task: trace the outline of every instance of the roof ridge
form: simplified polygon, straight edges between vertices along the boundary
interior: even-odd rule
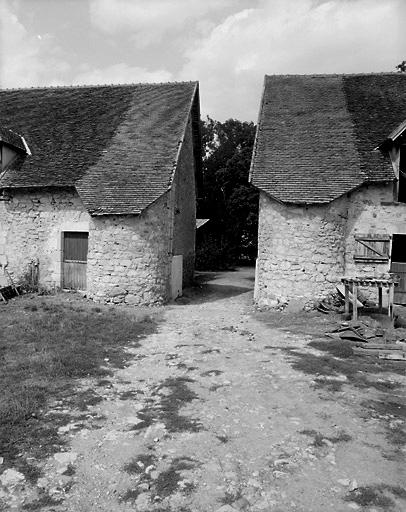
[[[160,86],[171,85],[175,85],[198,84],[198,80],[191,80],[189,81],[178,81],[156,82],[147,82],[117,83],[107,84],[109,83],[101,84],[77,84],[65,85],[43,86],[22,87],[0,88],[0,91],[20,91],[43,90],[77,89],[94,88],[121,87],[135,87],[133,86],[141,87]]]
[[[406,76],[406,73],[402,73],[398,71],[385,71],[381,72],[345,73],[317,73],[289,74],[265,74],[265,78],[278,77],[310,77],[314,78],[321,77],[336,77],[359,76],[387,76],[389,75]]]

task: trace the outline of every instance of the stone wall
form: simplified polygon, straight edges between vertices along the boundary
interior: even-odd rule
[[[189,119],[185,137],[179,157],[177,169],[175,175],[173,187],[174,209],[173,255],[183,255],[183,285],[188,286],[193,281],[195,262],[195,244],[196,222],[196,201],[195,178],[195,162],[193,154],[192,123],[190,117]]]
[[[89,231],[91,219],[76,192],[72,189],[64,190],[32,190],[25,193],[21,192],[13,192],[11,201],[5,202],[0,202],[0,256],[3,261],[8,261],[8,269],[16,279],[20,279],[28,270],[31,261],[39,259],[40,285],[47,287],[59,287],[61,282],[61,244],[63,231]]]
[[[262,192],[260,198],[260,209],[256,287],[255,298],[258,305],[275,307],[293,300],[302,305],[314,303],[334,291],[342,276],[379,275],[389,271],[390,263],[359,262],[354,259],[356,248],[356,234],[406,234],[406,204],[393,202],[393,185],[389,184],[365,186],[335,200],[327,205],[302,207],[278,203]]]
[[[348,207],[348,221],[346,243],[345,266],[346,275],[352,276],[375,275],[386,273],[390,270],[390,262],[382,263],[365,263],[353,260],[356,249],[356,243],[355,236],[362,234],[384,234],[388,235],[399,234],[406,234],[406,203],[395,203],[393,200],[393,185],[389,184],[385,186],[371,185],[365,186],[350,196],[350,201]]]
[[[89,238],[88,277],[88,287],[92,297],[97,300],[102,300],[107,297],[111,301],[116,303],[123,302],[136,305],[151,305],[165,302],[169,297],[170,274],[169,239],[169,226],[170,220],[168,200],[170,194],[166,194],[139,216],[101,216],[92,218],[92,228]]]
[[[312,299],[321,298],[333,290],[336,282],[343,273],[344,265],[344,243],[346,224],[346,200],[336,201],[334,205],[311,207],[302,207],[280,204],[261,191],[260,204],[256,293],[256,300],[260,306],[276,307],[280,303],[284,304],[293,298],[304,303]]]
[[[89,231],[89,245],[87,271],[88,295],[100,301],[124,302],[134,304],[153,304],[163,302],[168,298],[170,281],[169,235],[170,209],[168,203],[169,194],[165,194],[140,216],[110,216],[90,217],[76,192],[72,190],[32,190],[25,193],[15,192],[10,202],[0,202],[0,262],[8,261],[8,269],[18,281],[28,270],[30,261],[38,259],[40,284],[46,288],[61,287],[62,235],[64,231]]]

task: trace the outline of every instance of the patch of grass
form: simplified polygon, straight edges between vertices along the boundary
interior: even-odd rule
[[[110,376],[114,368],[122,368],[132,356],[125,351],[125,347],[131,342],[154,331],[156,324],[150,315],[108,307],[101,308],[103,315],[96,314],[93,304],[69,294],[69,298],[62,294],[43,298],[22,297],[10,303],[2,311],[2,319],[0,343],[0,441],[0,452],[5,459],[4,468],[21,466],[21,460],[26,456],[34,455],[38,457],[48,455],[59,448],[63,442],[57,436],[58,421],[55,416],[45,416],[51,400],[64,399],[64,404],[84,410],[103,399],[92,390],[75,391],[79,378],[92,376],[99,378]],[[23,452],[23,457],[16,456]]]
[[[401,419],[406,421],[406,403],[389,400],[380,401],[376,400],[371,400],[367,401],[362,401],[361,405],[371,411],[373,416],[386,416]]]
[[[203,428],[202,424],[196,419],[180,414],[180,409],[197,398],[198,400],[198,395],[191,390],[187,384],[195,381],[187,377],[172,377],[162,381],[159,385],[154,388],[154,392],[159,398],[158,402],[151,400],[151,403],[144,407],[141,411],[137,412],[137,416],[143,421],[131,427],[131,430],[140,430],[146,428],[157,421],[164,423],[166,428],[169,432],[200,432]],[[163,396],[158,392],[164,388],[168,389],[168,393]]]
[[[174,459],[168,469],[160,473],[154,484],[155,491],[157,495],[163,498],[167,497],[179,490],[180,490],[179,483],[182,479],[180,472],[186,470],[190,470],[195,468],[197,461],[188,457],[180,457]],[[194,485],[188,482],[183,488],[182,491],[186,494],[191,493],[194,489]]]
[[[327,436],[320,433],[314,430],[308,430],[306,429],[299,432],[302,434],[313,438],[312,446],[317,447],[323,447],[327,445],[323,440],[327,440],[334,444],[342,442],[348,442],[352,440],[352,437],[344,431],[340,431],[337,436]]]
[[[145,429],[152,425],[155,421],[156,417],[154,409],[149,409],[145,408],[137,413],[137,417],[141,419],[142,421],[133,426],[128,430],[135,431]]]
[[[405,428],[406,418],[406,403],[388,399],[384,401],[370,400],[361,402],[361,406],[365,409],[365,414],[371,417],[388,420],[386,427],[386,438],[393,446],[402,446],[406,445],[406,432]],[[391,424],[391,420],[398,420],[399,423]]]
[[[345,375],[347,381],[321,380],[316,383],[317,387],[323,387],[333,391],[341,391],[343,384],[351,384],[359,388],[374,388],[379,391],[388,391],[398,388],[402,384],[384,382],[371,378],[374,374],[389,373],[398,373],[404,376],[404,362],[380,360],[372,357],[359,358],[353,355],[351,342],[331,339],[326,341],[322,340],[314,340],[307,345],[318,350],[322,353],[318,355],[291,346],[285,347],[267,346],[266,348],[276,349],[287,354],[294,369],[313,376],[328,376]]]
[[[32,502],[24,504],[22,508],[27,511],[33,511],[42,510],[46,507],[59,506],[62,502],[62,500],[53,498],[47,494],[45,494],[38,499]]]
[[[161,398],[158,417],[166,426],[168,432],[197,432],[203,429],[201,423],[194,419],[180,414],[180,409],[188,403],[198,399],[198,395],[191,390],[187,384],[195,381],[186,377],[172,377],[163,381],[157,389],[157,391],[163,388],[168,388],[171,393]]]
[[[137,475],[138,479],[138,487],[129,490],[122,496],[122,500],[134,502],[142,491],[139,486],[141,484],[148,484],[152,496],[159,496],[160,499],[165,498],[178,491],[187,494],[191,493],[195,487],[190,481],[181,487],[179,485],[182,479],[181,472],[194,469],[199,462],[189,457],[179,457],[174,459],[166,470],[161,472],[155,480],[152,480],[150,474],[144,471],[151,465],[156,466],[156,457],[151,454],[142,454],[133,459],[123,467],[128,474]]]
[[[126,502],[130,501],[131,502],[135,502],[139,495],[141,494],[142,490],[135,488],[136,489],[131,489],[127,490],[123,496],[121,498],[122,501],[126,501]]]
[[[241,490],[238,490],[234,493],[226,492],[224,496],[221,499],[221,503],[224,505],[231,505],[243,497],[242,496]]]
[[[130,474],[141,474],[145,473],[145,469],[152,465],[156,465],[156,457],[151,454],[141,454],[133,459],[124,466],[124,471]]]
[[[406,501],[406,490],[399,486],[393,486],[382,484],[376,484],[378,485],[361,487],[354,491],[347,494],[344,500],[354,502],[361,506],[374,506],[383,508],[394,507],[396,504],[393,498],[399,498]]]
[[[73,408],[79,409],[81,411],[86,411],[88,407],[96,405],[104,399],[99,395],[92,389],[85,389],[87,390],[77,391],[70,398],[65,400],[65,404]]]

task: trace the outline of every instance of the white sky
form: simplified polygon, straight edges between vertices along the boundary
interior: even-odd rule
[[[0,0],[0,87],[23,87],[53,85],[153,82],[179,80],[200,80],[202,114],[220,120],[231,118],[256,121],[264,74],[344,73],[394,71],[396,65],[406,58],[406,0]]]

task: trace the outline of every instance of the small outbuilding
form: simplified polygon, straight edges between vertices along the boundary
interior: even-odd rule
[[[36,276],[41,287],[85,290],[88,296],[100,301],[134,304],[155,304],[176,297],[192,279],[194,270],[196,217],[195,213],[196,183],[201,170],[199,95],[198,82],[180,83],[94,86],[0,90],[0,263],[15,282]]]
[[[406,304],[406,74],[397,73],[350,75],[266,76],[250,173],[250,182],[260,190],[258,250],[255,297],[259,305],[277,307],[293,301],[302,306],[311,305],[333,292],[343,276],[381,276],[391,272],[400,275],[400,283],[395,292],[395,302]]]

